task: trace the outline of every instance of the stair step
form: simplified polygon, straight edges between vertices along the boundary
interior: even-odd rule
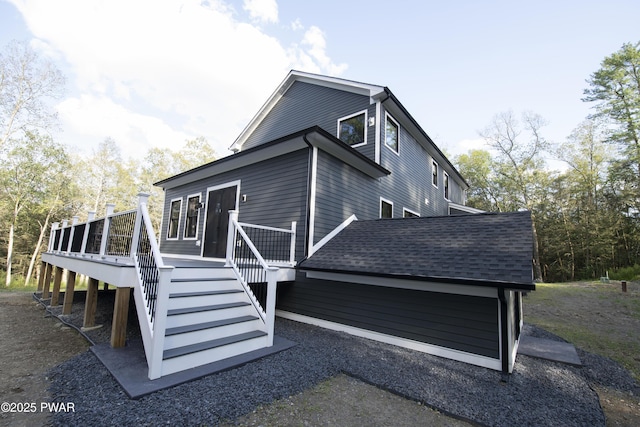
[[[205,277],[199,278],[195,277],[197,278],[181,278],[171,279],[171,283],[175,283],[196,282],[209,281],[213,282],[220,281],[226,281],[233,280],[233,278],[215,277]]]
[[[221,304],[184,308],[174,309],[168,310],[167,315],[168,316],[200,312],[217,310],[230,308],[241,307],[246,306],[252,304],[248,302],[240,301],[236,302]]]
[[[238,317],[202,323],[184,326],[169,328],[165,330],[165,336],[169,336],[191,332],[223,326],[245,322],[250,321],[256,320],[259,318],[256,316],[242,316]]]
[[[265,332],[257,330],[253,331],[208,341],[176,348],[165,350],[163,353],[163,360],[165,360],[178,357],[227,345],[256,338],[262,337],[268,334]]]
[[[169,297],[170,298],[196,297],[202,296],[217,295],[221,295],[235,293],[241,293],[245,291],[238,289],[222,289],[220,290],[201,291],[195,292],[179,292],[171,293]]]

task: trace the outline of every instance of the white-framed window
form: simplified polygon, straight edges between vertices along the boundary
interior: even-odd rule
[[[184,239],[197,239],[198,227],[199,222],[200,210],[201,194],[194,194],[187,197],[186,214],[185,222],[184,231],[183,235]]]
[[[364,110],[357,113],[338,119],[337,130],[337,137],[350,146],[354,147],[366,144],[367,116],[367,110]]]
[[[181,214],[182,198],[177,198],[170,201],[170,207],[168,227],[167,234],[167,239],[178,239],[178,232]]]
[[[403,218],[409,218],[416,217],[420,217],[420,214],[416,212],[406,208],[403,208]]]
[[[433,186],[437,188],[438,186],[438,163],[434,160],[432,160],[432,182]]]
[[[393,218],[393,202],[390,201],[381,197],[380,200],[380,218],[386,219],[389,218]]]
[[[398,123],[387,113],[385,113],[385,145],[398,155],[399,153],[399,141],[400,129]]]
[[[445,171],[443,174],[444,198],[448,201],[450,196],[449,191],[449,176]]]

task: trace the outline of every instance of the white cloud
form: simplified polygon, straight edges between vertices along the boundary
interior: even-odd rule
[[[290,52],[291,60],[295,68],[317,73],[326,73],[335,76],[342,74],[348,67],[346,63],[336,64],[329,57],[326,52],[326,42],[324,33],[317,26],[311,26],[305,33],[301,43],[302,47],[296,45]]]
[[[294,31],[296,31],[304,29],[304,27],[301,22],[299,18],[295,19],[290,25],[290,28]]]
[[[126,155],[141,159],[151,147],[173,148],[176,142],[182,142],[189,139],[190,135],[173,129],[158,118],[134,112],[129,110],[106,97],[98,97],[90,95],[82,95],[78,98],[69,98],[59,104],[57,109],[60,117],[66,125],[67,131],[69,135],[81,136],[84,143],[80,143],[78,148],[89,153],[88,146],[102,141],[107,137],[113,138],[121,147],[126,148]]]
[[[202,135],[210,141],[220,155],[228,154],[227,149],[289,70],[294,69],[338,75],[346,68],[345,64],[335,64],[327,54],[325,36],[319,28],[311,27],[298,45],[285,46],[252,24],[239,21],[231,8],[220,0],[204,4],[197,0],[170,1],[136,0],[111,0],[107,2],[96,0],[13,0],[42,51],[60,62],[68,78],[67,91],[71,97],[58,106],[64,127],[70,130],[65,139],[85,135],[97,140],[110,136],[121,146],[125,155],[134,155],[140,146],[179,146],[186,139]],[[277,20],[277,4],[271,0],[263,2],[245,1],[250,13],[263,22]]]
[[[275,0],[244,0],[243,9],[249,12],[251,18],[256,21],[264,23],[278,23],[278,6]]]

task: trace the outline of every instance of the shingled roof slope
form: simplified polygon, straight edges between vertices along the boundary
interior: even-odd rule
[[[310,257],[299,264],[299,269],[372,275],[399,276],[406,278],[421,278],[482,285],[510,286],[521,289],[535,289],[532,272],[533,241],[531,216],[529,212],[513,212],[509,213],[488,213],[452,216],[355,221]]]

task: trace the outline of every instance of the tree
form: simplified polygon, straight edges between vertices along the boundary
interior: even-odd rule
[[[47,104],[48,99],[56,99],[61,95],[64,84],[64,77],[52,62],[40,58],[27,44],[14,41],[7,46],[5,55],[0,54],[0,148],[4,147],[9,139],[14,136],[20,139],[19,131],[25,136],[26,132],[46,129],[50,128],[56,121],[56,116]]]
[[[48,136],[43,136],[36,133],[27,132],[22,140],[9,139],[7,155],[0,167],[0,191],[2,207],[4,213],[7,233],[6,260],[6,285],[10,285],[14,255],[14,250],[16,230],[23,230],[28,221],[22,221],[22,217],[29,219],[29,215],[22,215],[25,211],[29,212],[40,206],[48,196],[59,184],[60,177],[64,176],[64,172],[66,152],[63,147],[56,143]]]
[[[605,58],[601,64],[601,68],[591,75],[588,81],[589,87],[583,91],[585,95],[583,101],[594,102],[596,112],[593,116],[606,120],[610,126],[607,140],[617,145],[621,151],[621,159],[614,163],[614,167],[620,170],[619,176],[625,185],[629,203],[636,211],[640,209],[640,42],[635,44],[625,43],[620,50]]]
[[[539,255],[539,245],[536,225],[535,210],[536,193],[540,191],[539,184],[544,164],[541,155],[548,145],[539,130],[545,125],[544,119],[539,115],[527,112],[522,115],[522,124],[517,120],[511,111],[497,114],[490,124],[480,134],[491,148],[497,153],[497,159],[494,165],[496,169],[496,179],[505,195],[505,207],[509,210],[527,209],[531,211],[533,222],[534,260],[534,275],[537,280],[542,280],[542,272]]]
[[[151,194],[148,207],[155,230],[159,230],[162,217],[163,199],[163,194],[160,188],[153,186],[154,183],[171,176],[186,171],[215,160],[216,156],[215,151],[204,137],[199,137],[192,140],[187,140],[184,147],[182,149],[175,151],[169,149],[151,148],[145,157],[144,164],[141,169],[138,188],[142,191]]]
[[[475,149],[458,156],[453,160],[463,177],[464,176],[470,187],[467,193],[467,205],[479,209],[486,211],[503,211],[502,202],[502,197],[503,193],[499,187],[494,171],[494,162],[492,158],[491,153],[485,150]]]

